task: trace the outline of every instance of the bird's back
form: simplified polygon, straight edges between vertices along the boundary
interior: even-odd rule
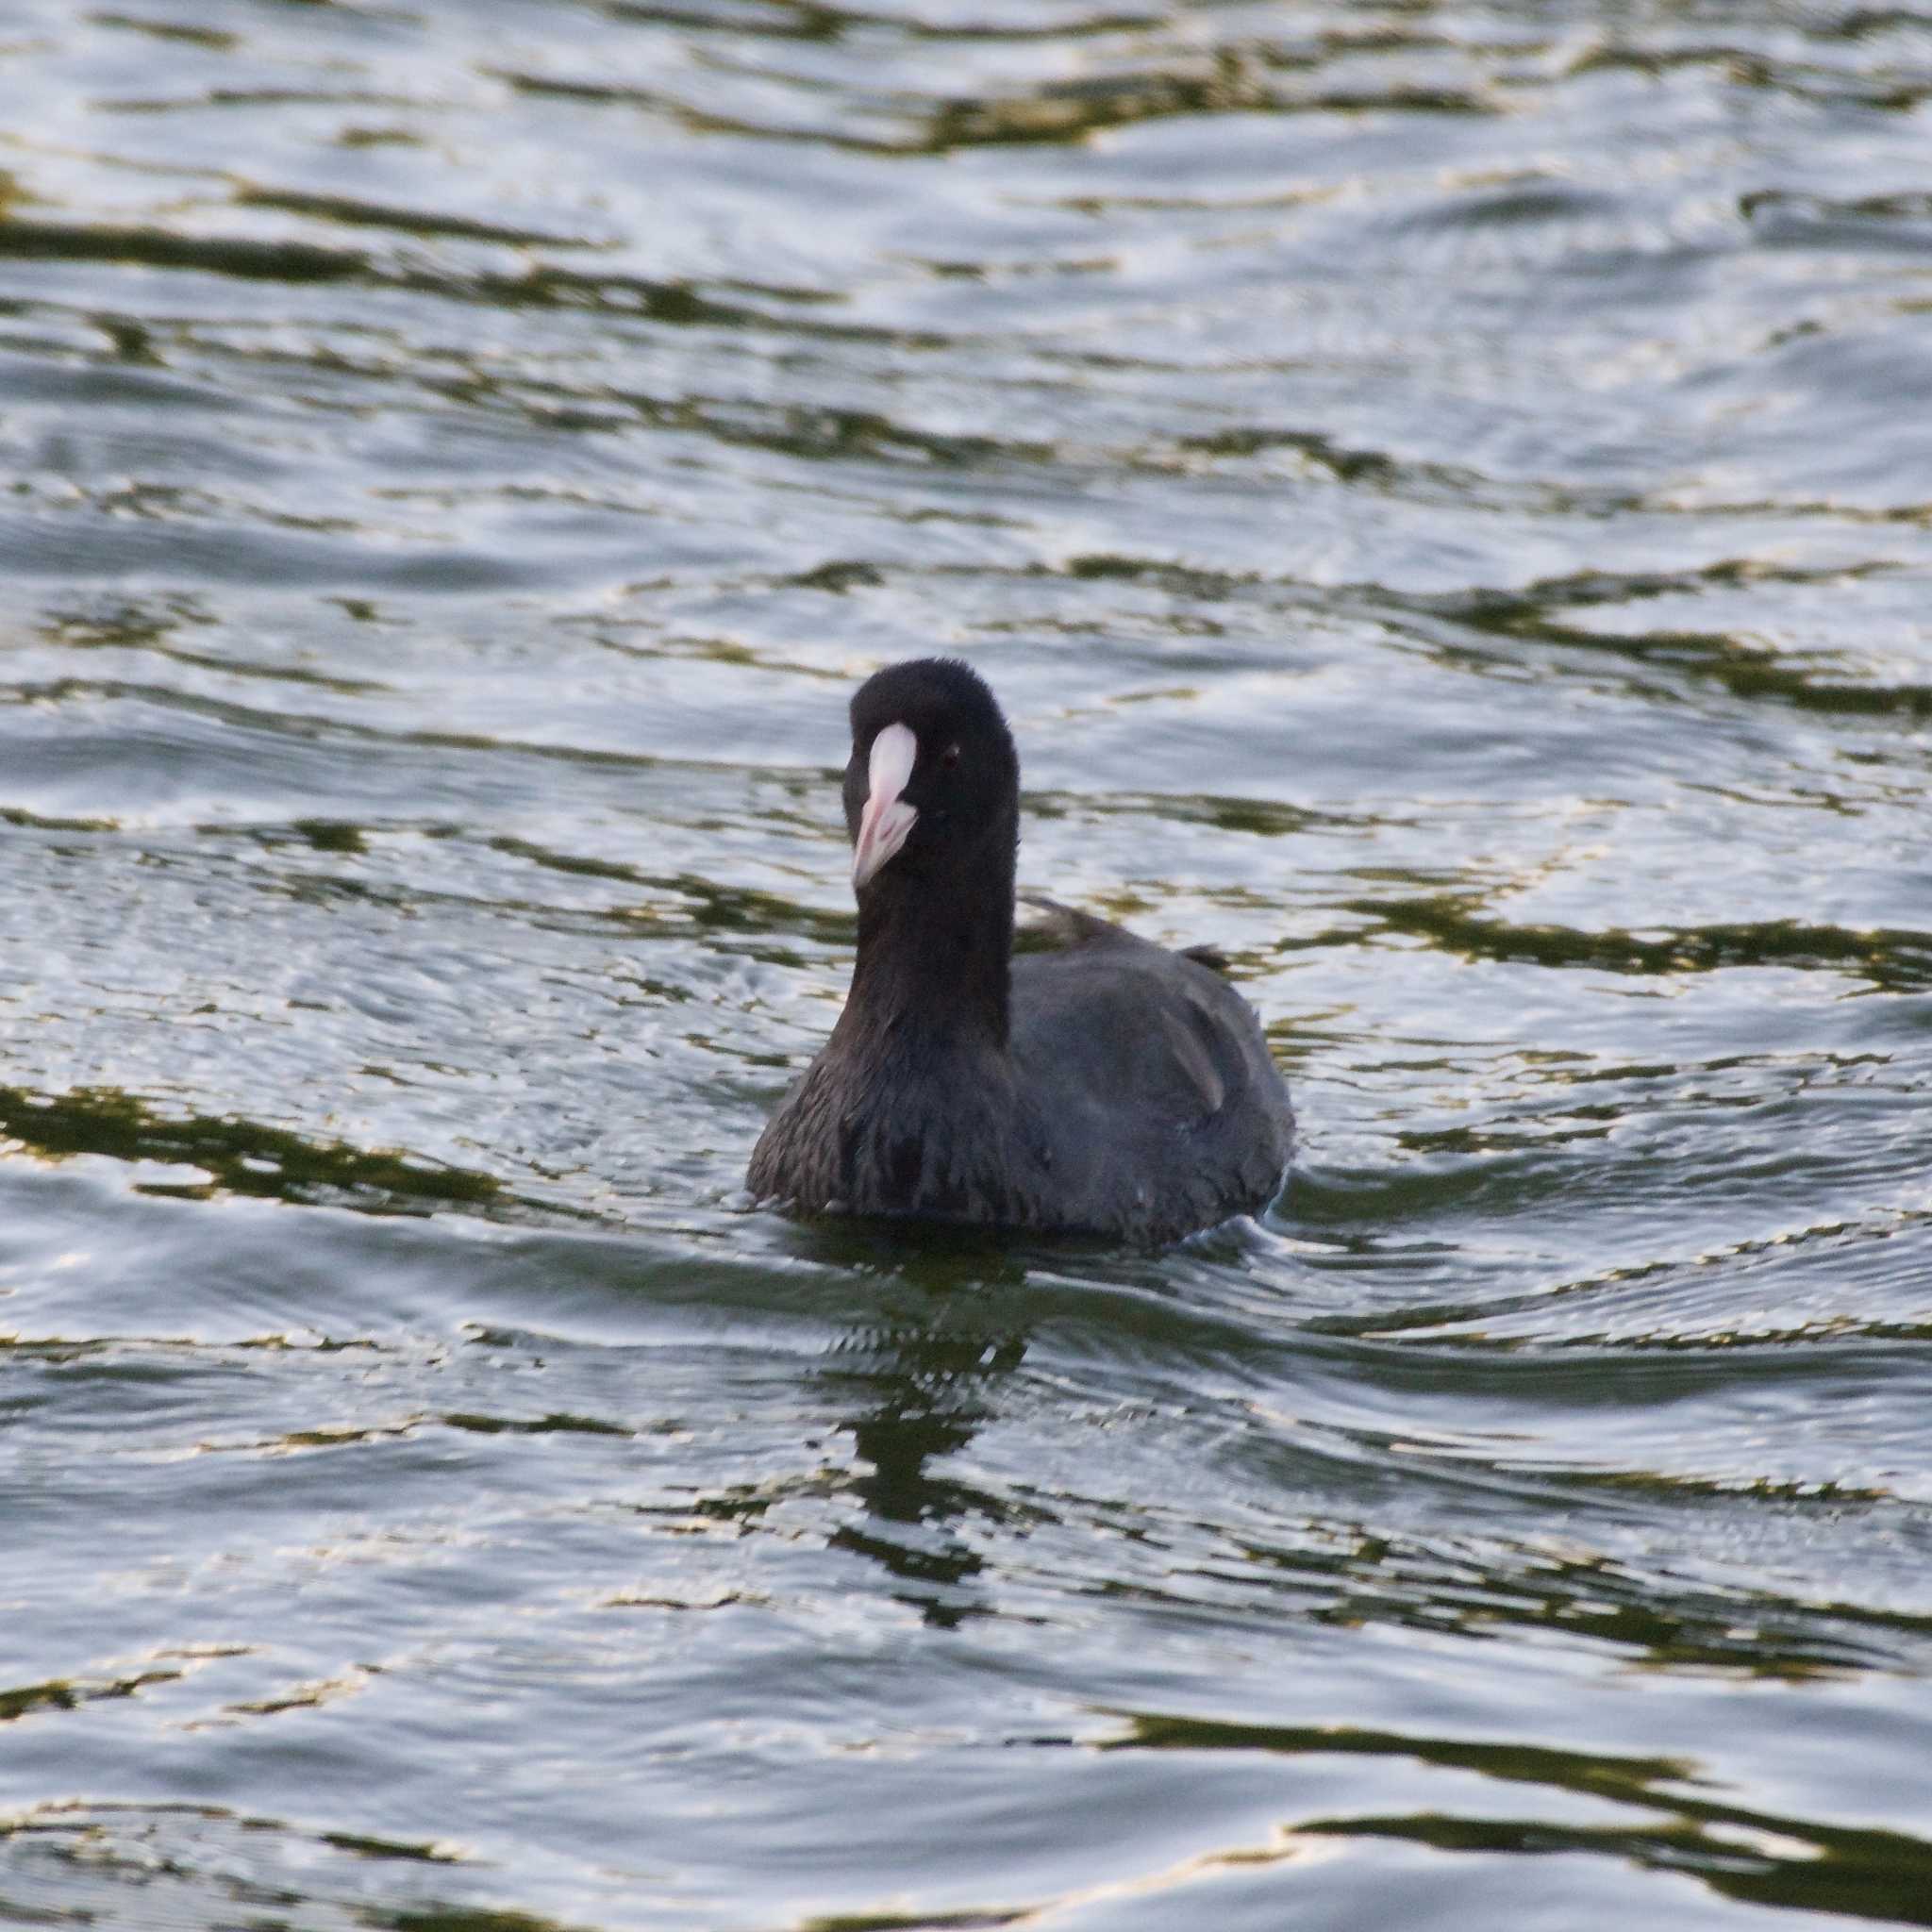
[[[1252,1009],[1219,974],[1194,958],[1166,950],[1096,919],[1051,906],[1047,929],[1058,950],[1022,954],[1012,961],[1010,1051],[1019,1107],[1049,1154],[1053,1207],[1063,1225],[1155,1243],[1267,1204],[1277,1191],[1292,1151],[1293,1124],[1287,1091]]]

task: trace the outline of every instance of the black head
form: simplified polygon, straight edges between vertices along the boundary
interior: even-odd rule
[[[973,670],[958,659],[928,658],[899,663],[874,674],[855,694],[851,707],[853,751],[844,777],[844,809],[855,850],[855,888],[861,892],[881,885],[991,870],[1006,876],[1008,896],[1018,831],[1019,763],[1010,735],[991,691]]]

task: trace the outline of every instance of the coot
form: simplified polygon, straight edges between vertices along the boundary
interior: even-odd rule
[[[1153,1246],[1266,1204],[1278,1189],[1293,1145],[1290,1098],[1250,1007],[1201,958],[1166,950],[1103,921],[1048,904],[1058,950],[1013,954],[1019,762],[1006,722],[988,686],[962,661],[923,658],[879,671],[854,696],[843,793],[858,911],[857,959],[847,1001],[825,1046],[784,1099],[756,1145],[747,1179],[754,1195],[785,1199],[799,1208],[1089,1234]]]

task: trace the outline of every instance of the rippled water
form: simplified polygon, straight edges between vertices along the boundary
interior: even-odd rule
[[[1910,7],[1098,5],[1096,0],[530,4],[15,0],[0,16],[0,1924],[331,1928],[1526,1927],[1932,1924],[1932,886],[1924,796],[1932,742],[1932,14]],[[1305,1154],[1280,1208],[1159,1256],[852,1233],[751,1211],[738,1189],[758,1124],[837,1011],[853,933],[835,782],[850,686],[878,662],[937,647],[968,655],[1004,696],[1026,761],[1025,883],[1229,956],[1295,1086]]]

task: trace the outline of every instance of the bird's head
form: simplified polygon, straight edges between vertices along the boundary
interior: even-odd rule
[[[851,708],[853,750],[844,776],[843,801],[854,851],[853,882],[860,895],[883,882],[938,880],[978,868],[990,857],[1009,870],[1017,839],[1019,766],[1010,734],[992,693],[974,671],[958,659],[929,658],[895,664],[873,675],[854,696]]]

